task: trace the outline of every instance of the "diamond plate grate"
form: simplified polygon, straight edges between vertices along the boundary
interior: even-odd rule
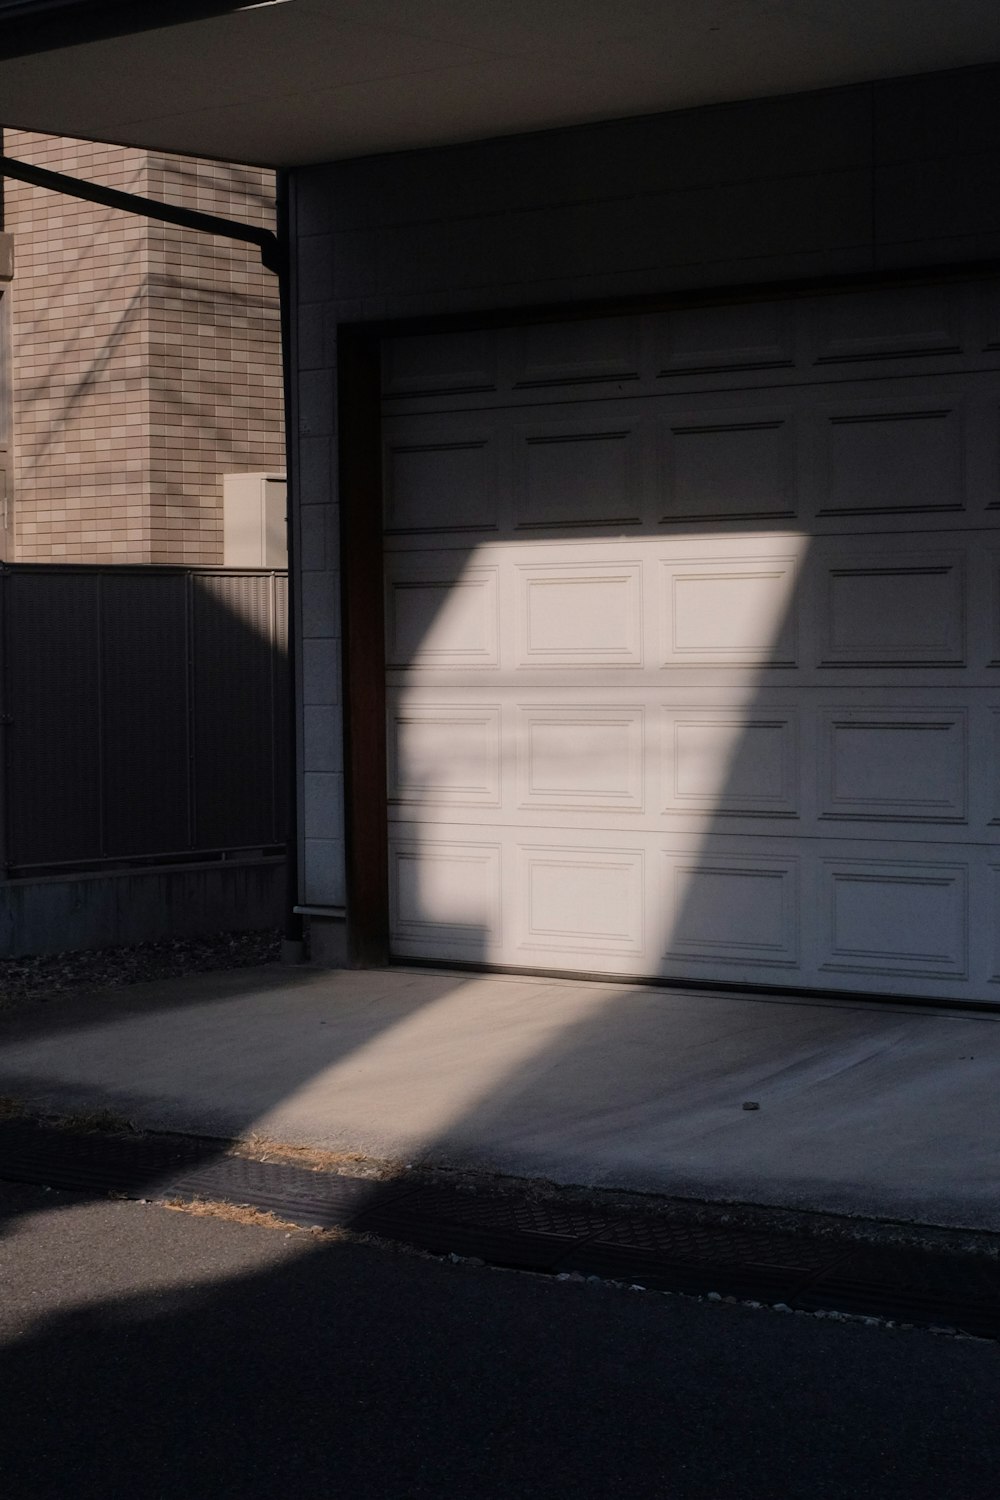
[[[574,1271],[658,1289],[696,1294],[715,1293],[802,1309],[860,1313],[920,1324],[953,1327],[985,1337],[1000,1338],[1000,1262],[996,1258],[882,1243],[858,1244],[712,1222],[689,1222],[662,1213],[643,1213],[513,1193],[423,1184],[404,1178],[387,1182],[339,1175],[295,1165],[220,1154],[218,1143],[169,1137],[72,1133],[15,1120],[0,1122],[0,1179],[86,1192],[212,1198],[268,1209],[295,1224],[340,1227],[378,1235],[433,1252],[474,1256],[494,1264],[543,1271]]]
[[[641,1251],[648,1255],[699,1263],[708,1262],[721,1265],[753,1265],[786,1268],[804,1272],[822,1270],[843,1254],[844,1250],[802,1237],[737,1229],[721,1225],[681,1223],[653,1216],[628,1216],[616,1219],[607,1229],[596,1237],[602,1247],[619,1247]]]

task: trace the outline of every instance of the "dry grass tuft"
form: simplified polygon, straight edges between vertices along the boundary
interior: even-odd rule
[[[380,1180],[398,1175],[398,1166],[388,1162],[374,1159],[357,1152],[335,1152],[310,1147],[285,1144],[257,1134],[253,1134],[233,1143],[229,1151],[230,1155],[261,1161],[283,1162],[304,1167],[318,1172],[323,1171],[364,1178]]]
[[[236,1204],[219,1200],[170,1198],[162,1200],[160,1205],[172,1211],[185,1213],[198,1217],[212,1217],[249,1226],[289,1232],[293,1231],[316,1238],[337,1239],[344,1237],[339,1230],[333,1229],[322,1229],[317,1226],[306,1228],[302,1225],[282,1219],[271,1211],[261,1210],[245,1204]]]

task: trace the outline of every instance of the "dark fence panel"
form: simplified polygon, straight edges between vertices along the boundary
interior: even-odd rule
[[[264,596],[249,577],[215,575],[196,578],[192,601],[194,686],[193,705],[196,842],[203,846],[237,846],[245,842],[276,843],[272,740],[264,742],[254,729],[259,722],[274,723],[272,652],[260,650],[260,641],[273,642],[273,594]]]
[[[291,684],[288,666],[288,575],[275,575],[275,648],[273,658],[275,745],[274,768],[275,829],[276,841],[284,842],[289,834],[290,810],[290,740]]]
[[[188,758],[188,681],[187,578],[183,575],[151,576],[106,574],[101,578],[103,770],[105,852],[109,855],[129,855],[157,851],[185,850],[191,846]],[[265,719],[259,729],[266,735],[268,727]]]
[[[10,574],[3,580],[7,618],[4,631],[6,690],[4,694],[7,807],[7,861],[32,865],[91,860],[100,856],[102,843],[100,645],[100,580],[96,575]]]
[[[3,616],[0,707],[3,716],[4,860],[7,874],[217,855],[279,846],[285,839],[287,760],[287,579],[277,574],[166,568],[116,568],[8,564],[0,573],[0,604]]]

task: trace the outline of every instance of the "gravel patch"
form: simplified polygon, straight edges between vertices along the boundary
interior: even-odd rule
[[[166,979],[201,972],[253,967],[277,961],[280,955],[280,932],[270,929],[262,931],[220,932],[114,948],[0,960],[0,1011],[29,1000],[43,1001],[67,992],[125,986],[145,981]]]

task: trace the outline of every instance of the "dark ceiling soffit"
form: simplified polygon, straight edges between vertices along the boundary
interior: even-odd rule
[[[0,61],[207,19],[244,8],[231,0],[140,0],[39,0],[0,0]]]
[[[36,187],[93,202],[105,207],[165,222],[176,226],[240,241],[257,246],[265,269],[280,275],[282,260],[278,237],[272,231],[238,221],[212,215],[117,190],[0,155],[0,174]]]

